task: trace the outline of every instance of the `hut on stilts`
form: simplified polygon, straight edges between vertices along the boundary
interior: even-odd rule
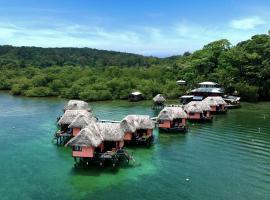
[[[227,103],[225,102],[221,96],[211,96],[207,97],[202,101],[205,102],[210,105],[211,111],[211,113],[223,113],[227,112],[227,106],[226,108]]]
[[[124,145],[124,133],[120,127],[120,123],[98,123],[92,121],[89,125],[84,128],[74,137],[65,145],[68,146],[72,146],[72,155],[74,158],[76,165],[84,165],[97,164],[102,167],[104,164],[109,163],[114,167],[122,162],[126,163],[128,164],[130,160],[133,160],[132,156],[129,155],[128,152],[123,149]]]
[[[69,100],[67,104],[64,106],[63,111],[65,114],[65,111],[70,110],[85,110],[89,112],[92,112],[92,109],[87,102],[79,100]],[[57,123],[60,120],[61,116],[60,116],[58,117],[57,118]]]
[[[175,132],[177,133],[182,132],[186,132],[187,130],[187,115],[183,109],[182,107],[165,107],[159,114],[157,118],[158,125],[159,129],[159,131],[168,132]]]
[[[144,98],[142,93],[138,91],[137,91],[130,93],[128,97],[128,100],[132,102],[135,102],[143,100]]]
[[[69,100],[67,104],[65,105],[63,111],[64,109],[64,113],[67,110],[85,110],[89,112],[93,111],[92,110],[92,109],[87,102],[80,100]]]
[[[125,134],[124,139],[127,145],[128,144],[139,145],[139,144],[149,146],[153,143],[154,139],[153,130],[155,126],[154,122],[151,119],[148,115],[128,115],[120,122],[120,126],[122,130],[123,130]]]
[[[66,110],[65,112],[59,120],[58,123],[60,130],[59,130],[55,133],[54,137],[56,140],[57,144],[64,145],[73,135],[73,130],[69,128],[69,126],[73,121],[76,117],[81,115],[86,117],[90,119],[91,118],[93,118],[92,113],[89,112],[85,110]]]
[[[72,135],[73,137],[77,135],[82,129],[86,127],[92,122],[96,122],[97,120],[96,118],[91,115],[84,113],[82,113],[75,117],[75,118],[68,127],[72,131]]]
[[[165,105],[164,104],[166,100],[165,97],[164,98],[161,94],[157,94],[153,99],[153,104],[152,108],[155,109],[160,109],[164,108]]]
[[[197,101],[192,101],[190,102],[184,106],[184,110],[185,110],[187,114],[187,118],[190,120],[199,121],[212,121],[213,118],[210,112],[212,110],[207,102]]]

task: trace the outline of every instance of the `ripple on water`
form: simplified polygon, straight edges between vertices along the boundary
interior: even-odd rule
[[[131,168],[78,170],[74,169],[70,149],[56,146],[52,144],[51,139],[52,135],[56,129],[55,119],[60,113],[65,102],[57,99],[41,99],[21,98],[0,94],[0,122],[2,126],[0,130],[0,145],[2,149],[0,153],[0,169],[1,173],[0,186],[0,195],[6,199],[121,199],[239,199],[269,199],[270,175],[270,126],[269,119],[270,103],[252,104],[243,104],[241,109],[231,110],[225,115],[215,116],[213,123],[198,124],[190,122],[190,131],[186,134],[161,134],[155,129],[156,143],[151,149],[129,148],[128,152],[133,152],[137,164]],[[99,118],[121,120],[126,114],[148,114],[153,117],[157,114],[150,107],[151,103],[143,102],[134,104],[123,101],[91,103]]]

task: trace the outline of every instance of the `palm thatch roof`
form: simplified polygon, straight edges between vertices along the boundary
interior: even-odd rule
[[[64,111],[69,110],[86,110],[90,112],[92,110],[88,103],[84,101],[78,100],[69,100],[67,104],[64,107]]]
[[[162,110],[161,110],[157,118],[159,120],[168,120],[173,121],[171,120],[182,118],[187,118],[187,114],[185,112],[182,107],[166,107]]]
[[[127,115],[120,123],[120,125],[122,129],[125,133],[128,132],[134,132],[139,129],[153,129],[155,126],[154,122],[151,119],[148,115]]]
[[[207,103],[211,106],[225,105],[227,104],[223,99],[222,97],[218,96],[214,96],[212,97],[210,96],[206,98],[202,101],[208,102]]]
[[[201,101],[193,101],[189,102],[189,103],[185,105],[184,110],[188,113],[203,113],[203,111],[210,111],[211,109],[209,104],[208,103],[204,101],[205,102]]]
[[[161,94],[157,94],[153,99],[154,102],[158,102],[162,103],[166,101],[166,100]]]
[[[119,123],[97,123],[98,127],[99,127],[100,133],[105,141],[122,141],[124,138],[124,133],[122,129],[121,128]]]
[[[103,139],[102,134],[101,136],[99,128],[96,123],[93,122],[92,124],[87,127],[83,129],[74,137],[70,140],[69,140],[65,146],[76,146],[85,147],[89,147],[94,146],[92,147],[97,147],[102,143]]]
[[[70,125],[67,127],[72,128],[81,128],[81,129],[89,125],[92,121],[96,122],[97,121],[96,118],[91,115],[84,113],[80,113],[82,114],[77,115]]]
[[[84,147],[82,146],[88,147],[92,146],[96,147],[100,145],[103,141],[122,141],[124,138],[124,133],[122,129],[121,128],[119,123],[102,123],[98,122],[90,121],[87,127],[83,128],[79,133],[66,144],[66,146],[79,146]]]
[[[73,121],[78,115],[82,114],[86,116],[90,116],[89,117],[93,114],[90,114],[88,111],[84,110],[66,110],[65,112],[59,120],[58,123],[60,125],[65,125],[63,124],[70,125]]]

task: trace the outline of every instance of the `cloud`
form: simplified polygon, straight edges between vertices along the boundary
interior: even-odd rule
[[[262,19],[260,17],[254,16],[256,17],[243,18],[245,19],[232,20],[230,23],[230,25],[232,28],[245,30],[252,29],[256,28],[257,26],[266,24],[266,22]]]
[[[263,27],[251,29],[237,29],[225,24],[219,26],[195,24],[187,21],[183,21],[175,24],[164,26],[127,26],[111,28],[88,24],[80,24],[64,22],[55,22],[51,24],[43,22],[42,24],[32,21],[24,22],[8,23],[0,22],[0,44],[6,44],[18,46],[30,46],[53,47],[86,47],[142,54],[145,55],[163,56],[178,55],[188,51],[193,51],[201,48],[206,44],[215,40],[227,38],[234,44],[240,41],[247,39],[255,34],[267,32],[267,24]]]

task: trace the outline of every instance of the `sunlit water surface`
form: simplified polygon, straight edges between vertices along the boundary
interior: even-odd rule
[[[4,93],[0,93],[0,175],[0,200],[55,199],[186,199],[198,200],[209,199],[235,199],[239,200],[256,199],[270,199],[270,102],[254,104],[244,103],[241,109],[231,110],[225,115],[215,116],[213,123],[203,124],[190,124],[190,131],[186,134],[170,135],[160,134],[155,129],[156,142],[154,146],[148,149],[140,148],[127,149],[134,155],[136,162],[133,167],[125,167],[115,170],[109,168],[103,169],[77,170],[73,168],[73,162],[70,149],[62,147],[58,147],[52,143],[52,136],[56,129],[55,119],[61,114],[65,100],[15,97]],[[100,102],[91,104],[97,116],[101,119],[107,119],[120,120],[128,114],[147,114],[151,116],[158,115],[151,108],[151,102],[130,103],[123,101],[115,101],[113,102]]]

